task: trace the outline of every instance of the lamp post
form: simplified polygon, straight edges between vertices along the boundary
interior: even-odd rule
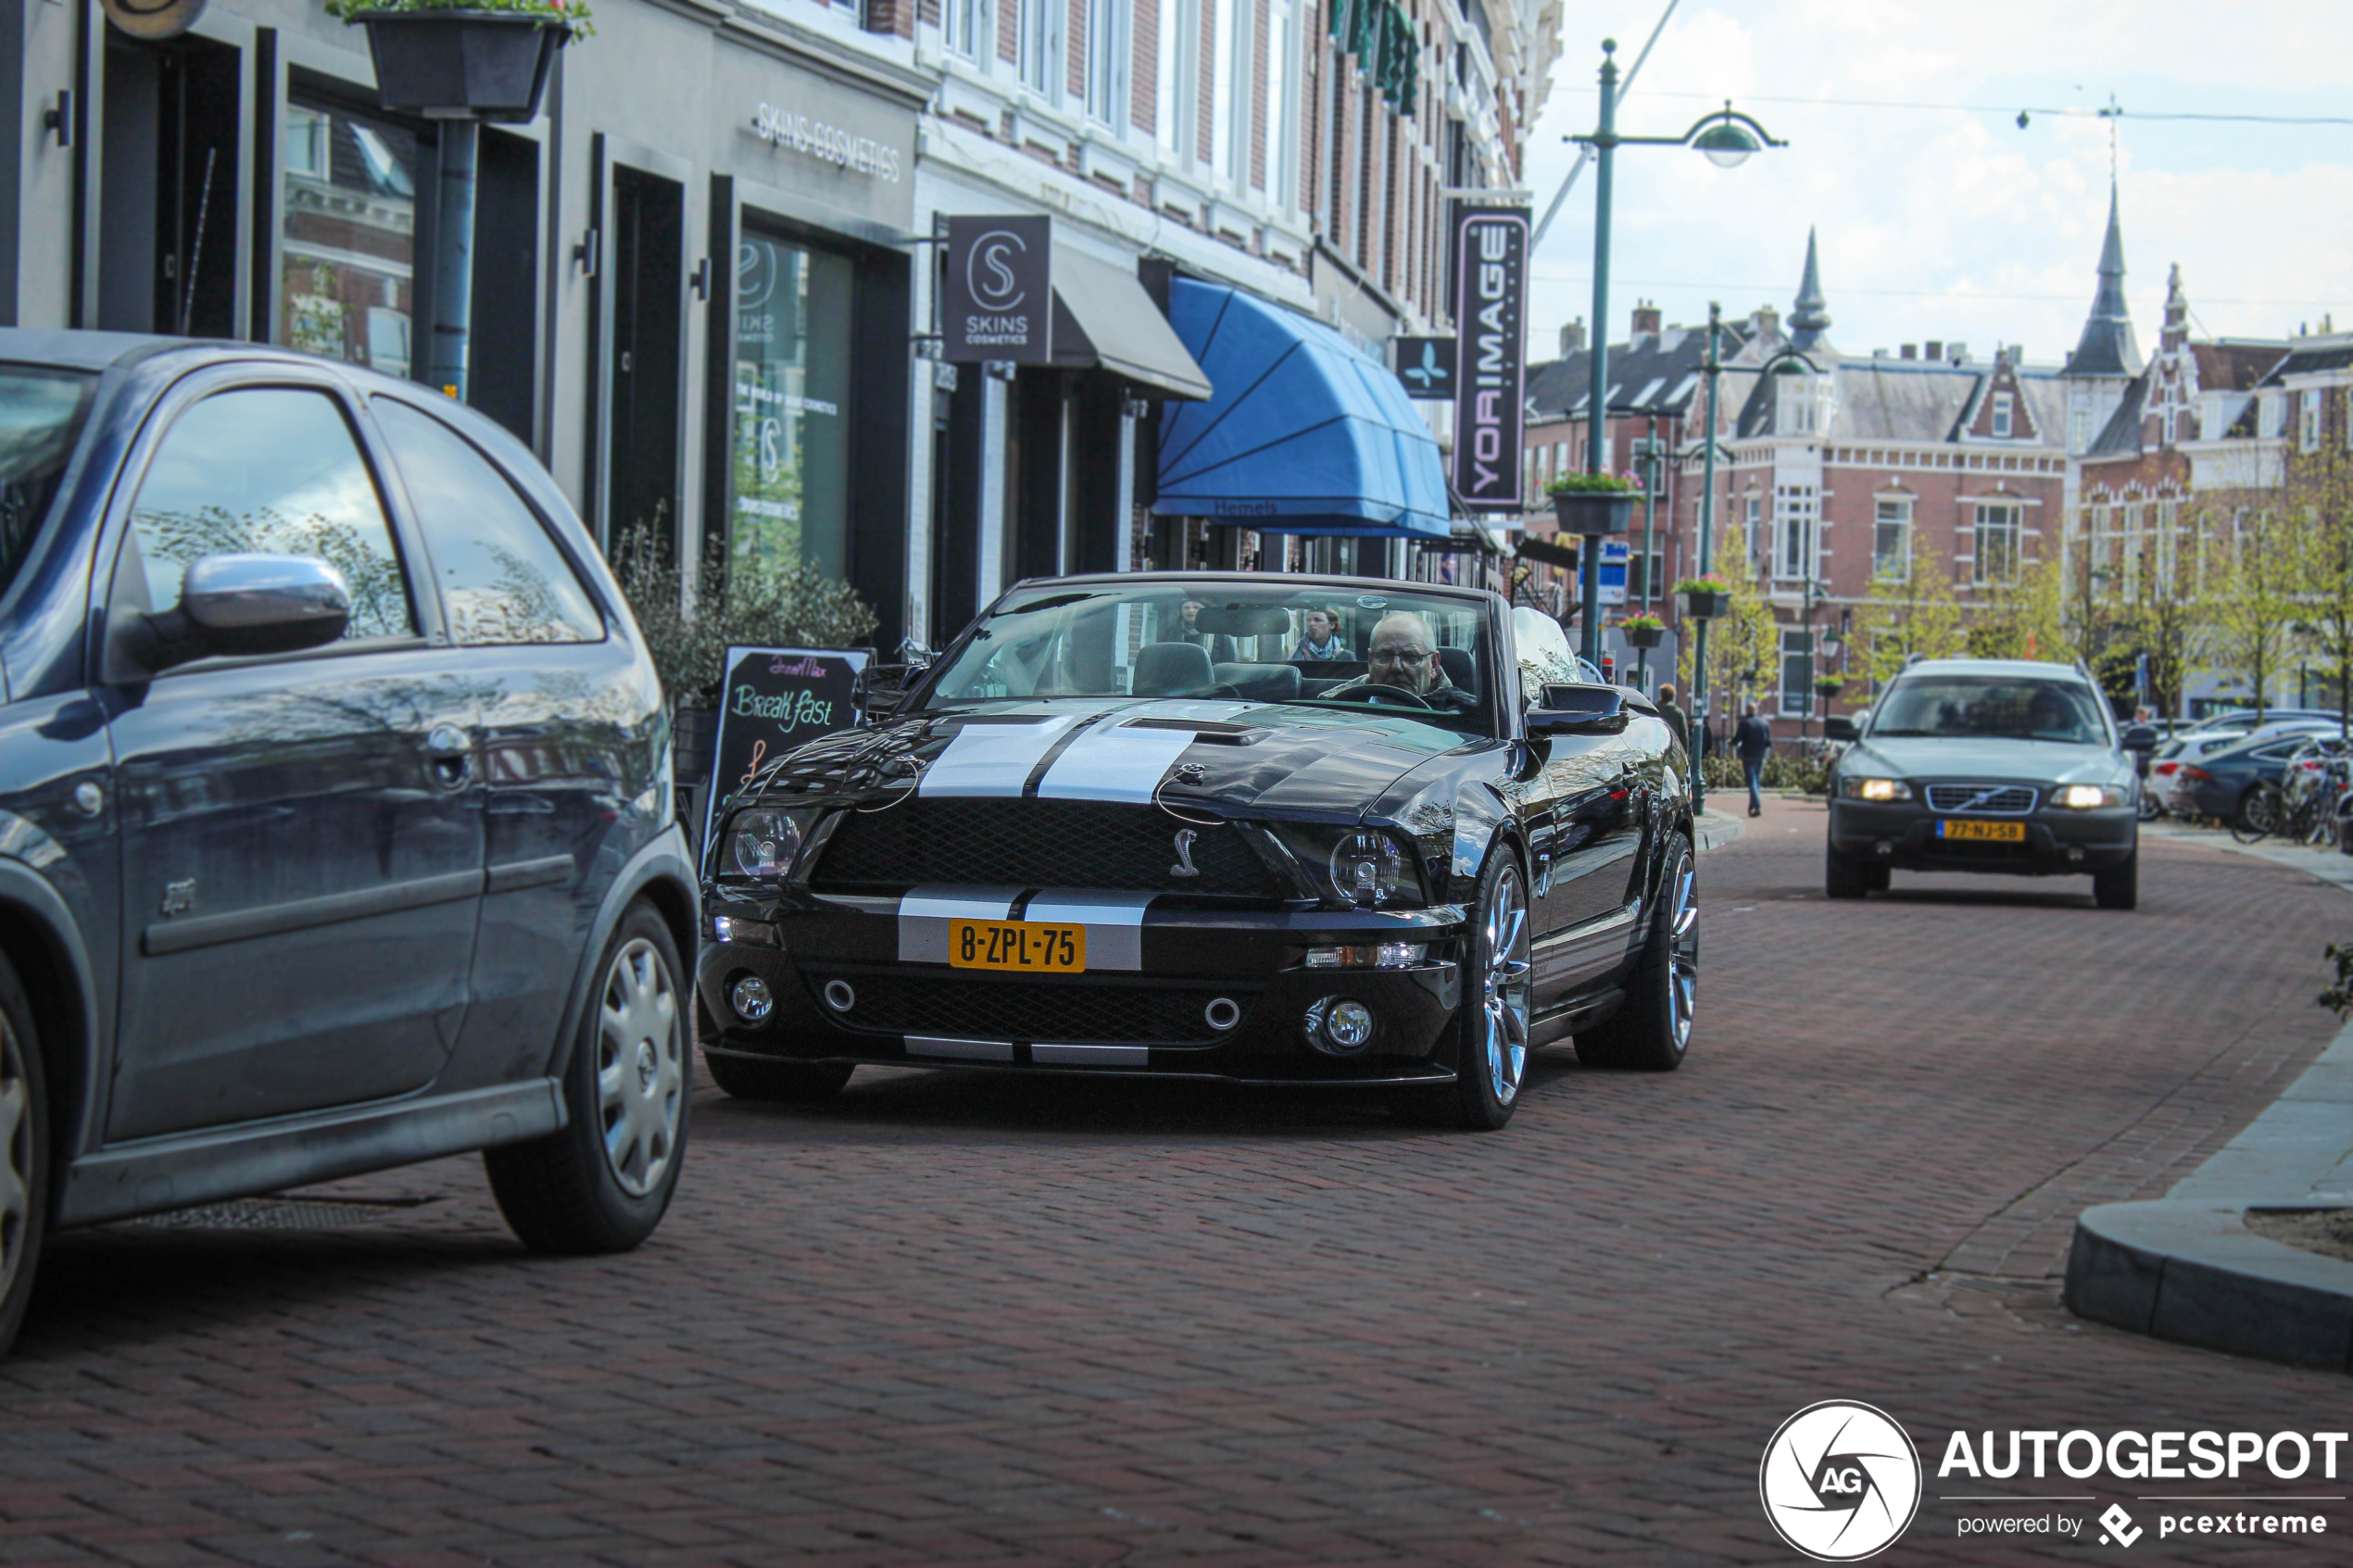
[[[1787,145],[1771,138],[1755,120],[1730,107],[1705,117],[1680,136],[1652,137],[1621,136],[1615,128],[1618,74],[1614,58],[1615,40],[1604,39],[1598,127],[1593,133],[1564,138],[1594,148],[1596,207],[1593,279],[1593,340],[1589,361],[1587,473],[1603,473],[1606,437],[1608,279],[1614,153],[1621,145],[1692,146],[1718,167],[1731,169],[1763,147]],[[1599,590],[1599,538],[1580,544],[1581,653],[1596,668],[1600,663]]]

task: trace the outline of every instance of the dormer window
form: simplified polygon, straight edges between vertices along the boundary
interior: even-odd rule
[[[1997,439],[2009,439],[2014,435],[2015,396],[2008,393],[1996,393],[1993,400],[1992,421],[1992,435]]]
[[[1815,394],[1807,377],[1789,375],[1780,379],[1776,422],[1776,434],[1812,434],[1816,429]]]

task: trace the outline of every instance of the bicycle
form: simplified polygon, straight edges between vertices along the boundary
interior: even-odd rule
[[[2336,804],[2353,782],[2353,760],[2349,760],[2343,741],[2316,739],[2303,745],[2284,761],[2282,782],[2262,781],[2249,790],[2230,830],[2235,841],[2249,845],[2275,833],[2292,845],[2327,844],[2335,833]]]

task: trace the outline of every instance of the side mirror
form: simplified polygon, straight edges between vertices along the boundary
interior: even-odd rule
[[[1629,722],[1624,694],[1614,686],[1580,684],[1548,684],[1542,688],[1542,705],[1526,713],[1526,728],[1530,737],[1612,734],[1624,732]]]
[[[1823,721],[1824,739],[1834,742],[1852,743],[1859,739],[1859,731],[1854,718],[1842,716],[1826,716]]]
[[[324,646],[343,636],[351,614],[351,594],[342,572],[325,561],[308,557],[256,553],[207,556],[191,564],[183,575],[180,603],[175,608],[145,617],[150,639],[143,661],[155,670],[214,655],[254,656],[288,652]]]
[[[2159,744],[2158,731],[2154,725],[2135,724],[2124,728],[2120,737],[2120,747],[2127,751],[2145,754],[2154,751]]]
[[[924,671],[924,665],[868,665],[862,672],[857,691],[857,706],[865,722],[871,723],[893,714],[910,686],[919,680]]]

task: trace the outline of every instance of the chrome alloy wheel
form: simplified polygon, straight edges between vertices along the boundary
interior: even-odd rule
[[[35,1137],[31,1119],[31,1095],[20,1038],[4,1017],[0,1017],[0,1298],[5,1298],[25,1263],[24,1249],[32,1226],[31,1202],[34,1181]]]
[[[1676,1050],[1680,1053],[1688,1044],[1695,1008],[1698,964],[1698,940],[1695,866],[1692,855],[1687,850],[1672,870],[1667,884],[1667,1022]]]
[[[1497,879],[1483,915],[1477,947],[1482,990],[1480,1025],[1486,1069],[1497,1105],[1511,1106],[1522,1084],[1528,1053],[1530,984],[1529,935],[1526,899],[1516,866],[1507,866]]]
[[[601,991],[597,1081],[606,1156],[619,1185],[632,1197],[644,1197],[658,1187],[676,1150],[687,1091],[681,1012],[669,968],[655,945],[640,936],[627,943],[615,955]]]

